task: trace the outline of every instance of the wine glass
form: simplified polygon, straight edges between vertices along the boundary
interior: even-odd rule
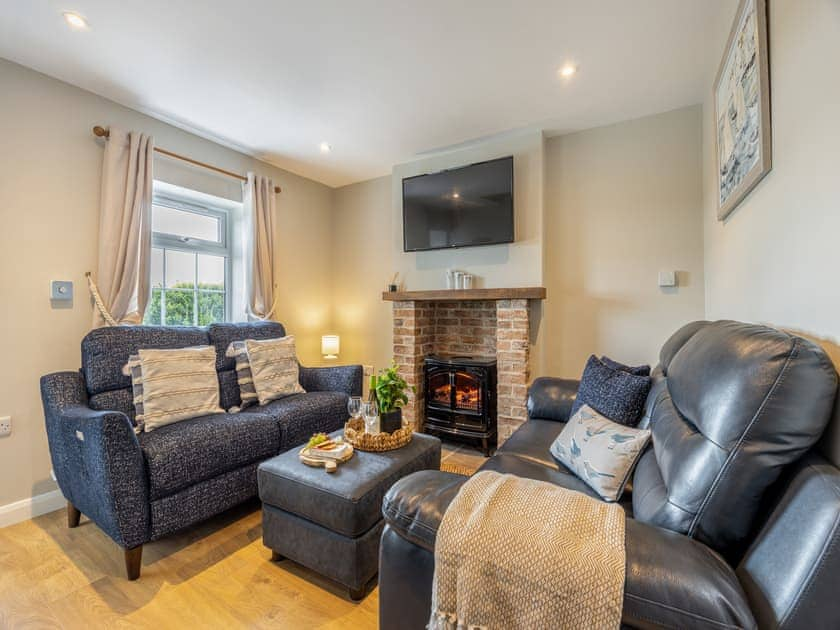
[[[362,414],[362,401],[360,396],[351,396],[347,403],[347,409],[348,413],[352,419],[357,419],[361,418]]]
[[[379,413],[377,403],[374,401],[369,401],[362,403],[362,412],[365,422],[366,432],[370,434],[375,434],[379,432],[378,427]]]

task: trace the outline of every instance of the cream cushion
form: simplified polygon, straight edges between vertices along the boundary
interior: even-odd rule
[[[290,335],[279,339],[257,340],[245,340],[255,390],[260,405],[264,405],[273,400],[305,391],[299,383],[299,365],[297,360],[294,336]]]
[[[142,395],[144,430],[149,431],[176,422],[209,414],[224,413],[220,406],[218,375],[215,369],[216,351],[211,345],[177,349],[142,349],[138,351],[142,376]]]

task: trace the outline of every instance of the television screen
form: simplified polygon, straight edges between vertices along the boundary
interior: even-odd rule
[[[437,173],[405,178],[403,182],[403,216],[404,252],[506,243],[514,242],[513,192],[513,157],[509,156]]]

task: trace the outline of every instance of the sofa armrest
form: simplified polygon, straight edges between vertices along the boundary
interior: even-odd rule
[[[346,366],[324,367],[307,367],[301,366],[299,380],[302,387],[307,391],[332,391],[345,393],[349,396],[362,396],[363,369],[362,365],[348,365]]]
[[[433,552],[437,531],[444,514],[449,505],[468,478],[454,473],[427,470],[414,473],[405,477],[393,485],[384,497],[382,510],[386,523],[404,539]]]
[[[625,532],[626,574],[622,623],[638,628],[755,628],[756,624],[747,598],[733,569],[713,550],[692,538],[627,518]]]
[[[73,372],[62,372],[41,377],[41,389],[49,445],[54,471],[61,491],[71,503],[123,547],[132,548],[147,542],[149,529],[149,509],[148,486],[143,455],[129,418],[124,413],[113,411],[96,411],[89,408],[81,374]]]
[[[579,385],[579,380],[564,379],[549,377],[541,377],[534,380],[528,391],[527,404],[528,417],[539,419],[566,422],[569,418]]]

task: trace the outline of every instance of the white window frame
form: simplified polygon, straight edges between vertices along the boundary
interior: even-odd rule
[[[157,232],[152,232],[152,248],[161,248],[165,250],[173,250],[196,254],[208,254],[225,257],[224,322],[232,321],[232,268],[233,258],[231,245],[233,241],[233,222],[228,207],[207,202],[203,200],[200,202],[168,192],[154,190],[152,204],[214,218],[219,221],[219,241],[212,241]],[[198,325],[198,256],[196,256],[195,282],[196,286],[193,292],[194,305],[193,310],[194,315],[193,326]],[[164,282],[162,289],[164,294],[171,289],[166,289],[166,258],[164,250],[162,274]],[[161,306],[161,325],[166,325],[165,300],[162,295]]]

